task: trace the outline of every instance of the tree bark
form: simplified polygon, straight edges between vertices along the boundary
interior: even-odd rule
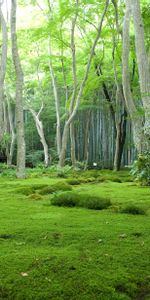
[[[40,121],[39,116],[41,112],[43,107],[42,106],[38,114],[31,108],[29,108],[30,111],[32,115],[35,122],[38,134],[39,134],[40,140],[42,144],[44,152],[44,159],[45,167],[48,167],[49,165],[49,161],[50,163],[49,158],[48,147],[45,137],[43,128],[43,124],[41,120]]]
[[[52,60],[51,55],[52,57],[51,42],[51,38],[49,33],[49,43],[48,47],[49,57],[49,67],[52,80],[53,91],[54,95],[55,102],[56,116],[56,139],[57,151],[58,157],[60,157],[61,147],[61,130],[60,113],[60,103],[58,94],[56,81],[55,74],[53,68]]]
[[[135,105],[134,102],[131,91],[130,84],[129,60],[130,42],[130,27],[131,13],[131,9],[130,0],[126,0],[126,7],[124,19],[123,30],[123,40],[122,61],[122,75],[123,89],[126,105],[127,110],[129,114],[132,124],[133,131],[133,135],[134,143],[139,153],[142,151],[143,147],[143,134],[142,130],[143,126],[143,119],[138,112],[138,110]]]
[[[145,113],[145,118],[144,131],[146,138],[146,139],[150,140],[150,75],[148,61],[148,57],[146,53],[144,38],[144,28],[143,23],[140,6],[140,1],[138,0],[130,0],[133,18],[135,34],[135,41],[136,53],[138,69],[139,77],[140,88],[143,105]]]
[[[12,52],[12,56],[16,74],[16,122],[17,142],[17,174],[16,174],[18,178],[25,178],[25,147],[24,128],[23,105],[23,88],[24,78],[19,56],[18,49],[17,39],[16,28],[16,6],[17,8],[16,0],[11,0],[11,32]]]
[[[2,51],[0,63],[0,142],[1,142],[3,137],[4,131],[3,107],[4,95],[4,83],[6,71],[7,55],[7,49],[8,39],[7,28],[5,20],[2,12],[1,5],[0,3],[0,21],[2,32]]]
[[[71,150],[71,159],[72,165],[75,169],[76,163],[76,153],[75,149],[76,151],[75,136],[75,132],[74,123],[73,121],[70,125],[70,134]]]
[[[89,158],[89,127],[91,119],[91,110],[90,110],[86,112],[86,116],[85,120],[86,124],[85,123],[84,139],[84,159],[85,163],[84,170],[86,170],[88,166]]]
[[[76,54],[75,37],[75,28],[78,15],[78,0],[76,0],[76,13],[74,18],[72,22],[71,33],[71,42],[72,60],[72,64],[73,82],[73,89],[70,106],[69,111],[69,115],[71,115],[73,111],[74,105],[75,100],[77,91],[77,82],[76,65]],[[74,122],[73,120],[70,124],[70,134],[71,152],[71,156],[72,166],[75,167],[76,161],[75,144],[74,127]]]
[[[127,111],[125,105],[124,93],[123,92],[122,83],[120,84],[117,74],[117,70],[115,61],[116,41],[117,43],[116,37],[117,36],[113,34],[113,48],[112,53],[113,63],[114,75],[116,86],[116,101],[115,118],[116,133],[115,140],[115,146],[114,165],[114,171],[119,171],[121,166],[121,161],[122,159],[124,146],[126,138],[127,115]],[[120,30],[118,20],[118,8],[117,4],[115,0],[112,0],[113,3],[115,8],[116,20],[116,29],[118,34],[120,34]],[[122,38],[122,33],[121,36]]]
[[[14,128],[13,117],[12,111],[9,99],[8,98],[7,96],[7,102],[8,118],[10,130],[11,140],[10,145],[7,149],[7,165],[10,166],[12,165],[13,156],[14,152],[14,148],[15,144],[16,136]]]
[[[118,171],[120,170],[122,157],[124,147],[126,136],[126,130],[127,118],[127,114],[126,110],[124,106],[124,97],[122,87],[117,84],[116,99],[116,119],[116,130],[117,134],[116,139],[116,144],[114,162],[114,171]]]

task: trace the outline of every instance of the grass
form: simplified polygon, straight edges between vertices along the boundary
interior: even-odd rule
[[[78,208],[69,208],[50,206],[50,195],[43,195],[37,201],[33,198],[18,192],[18,189],[36,187],[40,190],[45,185],[53,185],[62,179],[51,179],[47,177],[33,178],[22,180],[1,177],[0,186],[0,244],[1,248],[0,257],[0,299],[35,300],[45,300],[49,299],[56,300],[89,300],[93,299],[104,300],[131,300],[150,299],[150,262],[149,258],[150,238],[150,188],[137,186],[131,182],[126,182],[126,174],[123,172],[117,175],[123,183],[109,181],[105,182],[81,184],[72,188],[78,193],[105,197],[111,199],[112,207],[101,211]],[[147,210],[147,215],[135,215],[119,213],[120,209],[129,204],[141,206]],[[111,172],[104,171],[102,175],[113,176]]]

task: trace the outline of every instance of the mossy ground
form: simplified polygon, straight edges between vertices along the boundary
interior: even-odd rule
[[[0,293],[0,299],[29,300],[45,300],[49,299],[58,300],[96,300],[130,300],[150,299],[150,261],[149,257],[150,251],[150,188],[137,186],[131,182],[125,182],[126,174],[122,172],[117,175],[123,183],[109,181],[97,183],[86,183],[72,188],[79,193],[86,193],[110,198],[113,206],[106,210],[98,211],[81,208],[67,208],[50,206],[50,195],[44,195],[37,200],[24,194],[18,193],[18,189],[22,187],[26,188],[37,185],[39,189],[46,185],[57,183],[60,179],[44,177],[21,180],[7,178],[1,178],[0,185]],[[147,209],[147,215],[132,215],[119,213],[120,209],[129,204],[139,205]],[[104,171],[102,175],[113,176],[113,173]]]

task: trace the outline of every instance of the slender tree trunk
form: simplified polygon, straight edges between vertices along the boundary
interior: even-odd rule
[[[70,134],[71,148],[71,159],[72,165],[75,169],[76,163],[76,153],[75,149],[76,151],[75,138],[75,132],[74,123],[73,121],[70,125]]]
[[[49,43],[48,47],[49,57],[49,67],[51,75],[52,81],[53,90],[55,102],[56,116],[56,137],[57,151],[58,157],[60,157],[61,147],[61,130],[60,113],[60,103],[57,88],[56,80],[53,68],[52,60],[51,55],[52,57],[51,42],[51,38],[49,34]]]
[[[16,74],[16,121],[17,141],[17,177],[20,178],[25,178],[25,147],[24,128],[23,107],[23,86],[24,78],[19,56],[18,49],[17,39],[16,28],[16,0],[11,0],[11,32],[12,52],[13,61],[14,65]]]
[[[62,139],[62,146],[59,162],[59,166],[62,167],[64,166],[65,162],[66,153],[67,147],[68,136],[69,130],[69,126],[70,124],[66,122],[64,127]]]
[[[144,131],[146,138],[146,139],[150,140],[150,75],[148,61],[148,57],[146,53],[144,38],[144,28],[143,23],[140,6],[140,1],[138,0],[130,0],[132,11],[134,25],[135,33],[135,39],[136,53],[139,76],[140,89],[143,105],[145,113],[145,120]]]
[[[16,137],[14,125],[13,114],[10,102],[8,93],[7,92],[7,86],[6,89],[6,99],[7,105],[8,119],[9,133],[11,137],[11,140],[9,145],[7,145],[6,153],[7,159],[7,165],[10,166],[12,165],[12,163],[14,152]]]
[[[53,91],[55,104],[56,114],[56,139],[57,153],[58,157],[60,157],[61,147],[61,129],[60,110],[60,101],[58,93],[57,84],[55,76],[55,73],[53,68],[52,57],[51,37],[51,33],[49,31],[48,38],[48,43],[49,65],[50,75],[51,73],[52,85]],[[45,16],[45,11],[44,14],[44,18],[46,15],[46,19],[49,21],[47,22],[53,22],[53,20],[51,0],[47,0],[48,12]],[[43,10],[39,4],[37,3],[39,7],[42,11],[43,13]],[[62,68],[64,67],[62,62]]]
[[[121,86],[117,85],[116,98],[116,130],[117,134],[116,139],[116,144],[114,162],[114,169],[115,171],[119,171],[120,170],[122,157],[124,147],[126,136],[126,130],[127,118],[127,114],[126,110],[124,106],[124,100],[123,91]]]
[[[89,158],[89,127],[91,119],[91,110],[89,110],[86,114],[86,120],[85,118],[86,123],[85,125],[84,140],[84,159],[85,163],[84,170],[86,170],[88,166]]]
[[[132,96],[130,85],[130,81],[129,62],[130,40],[130,27],[131,11],[130,0],[126,0],[126,9],[124,18],[123,31],[123,43],[122,64],[122,73],[123,89],[127,110],[128,112],[132,123],[134,143],[139,153],[142,151],[143,145],[143,131],[142,133],[143,125],[143,119],[138,113],[138,111],[134,103]]]
[[[1,8],[1,3],[0,6],[0,21],[2,32],[2,50],[0,62],[0,142],[1,142],[3,137],[4,131],[4,122],[3,117],[4,119],[3,110],[4,92],[4,83],[6,70],[7,56],[7,47],[8,41],[7,28],[6,24]]]
[[[38,134],[39,134],[40,140],[42,144],[44,152],[44,159],[45,167],[48,167],[50,162],[49,159],[48,147],[45,137],[44,133],[43,124],[41,120],[40,121],[39,116],[40,114],[42,109],[40,110],[38,114],[36,114],[36,113],[33,109],[29,108],[30,111],[32,115],[35,122]]]
[[[68,133],[69,127],[71,123],[74,119],[76,115],[80,102],[82,96],[83,90],[85,86],[87,80],[91,65],[97,43],[100,37],[101,32],[102,28],[103,21],[109,4],[109,0],[106,0],[105,7],[99,24],[96,37],[93,43],[89,57],[87,65],[83,79],[80,86],[79,91],[76,97],[74,102],[70,102],[74,104],[73,109],[68,119],[65,124],[63,133],[62,142],[62,147],[60,155],[59,165],[62,167],[64,166],[65,160],[66,151],[67,145]]]
[[[69,113],[69,115],[71,115],[73,111],[74,104],[76,96],[77,88],[77,82],[76,65],[76,54],[75,37],[75,29],[78,13],[78,0],[76,0],[76,13],[74,18],[72,22],[71,33],[71,42],[72,60],[72,64],[73,82],[73,89],[70,106]],[[73,167],[75,167],[76,161],[75,144],[74,127],[74,122],[73,120],[70,124],[70,136],[71,154],[71,159]]]
[[[103,80],[102,86],[103,90],[106,100],[109,104],[110,111],[113,122],[114,129],[115,135],[116,137],[117,133],[116,130],[115,115],[114,103],[113,103],[108,90],[107,86]],[[99,63],[96,67],[97,75],[100,76],[102,75],[103,77],[103,72],[100,64]]]

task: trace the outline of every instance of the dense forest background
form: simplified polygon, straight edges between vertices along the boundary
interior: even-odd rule
[[[1,1],[0,11],[1,19],[1,37],[0,102],[0,161],[11,165],[17,163],[19,177],[24,177],[25,166],[34,167],[42,163],[46,166],[58,163],[62,167],[66,164],[84,168],[95,166],[119,170],[121,166],[130,165],[135,159],[138,153],[149,150],[150,122],[150,26],[150,5],[149,0],[131,0],[121,1],[117,0],[107,1],[85,0],[32,1],[28,0],[14,1]]]

